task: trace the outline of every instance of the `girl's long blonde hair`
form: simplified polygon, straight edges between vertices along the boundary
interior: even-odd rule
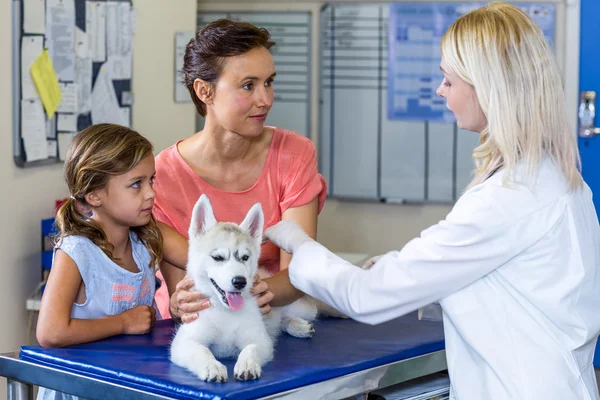
[[[136,167],[139,162],[152,153],[153,147],[149,141],[137,132],[122,126],[110,124],[97,124],[84,129],[75,136],[68,150],[64,170],[64,175],[71,197],[59,209],[56,218],[56,226],[59,232],[58,244],[63,237],[76,235],[85,236],[102,249],[105,254],[114,261],[111,250],[112,246],[109,242],[101,226],[87,215],[85,210],[90,205],[86,202],[85,195],[96,190],[104,188],[111,176],[119,175],[127,172]],[[153,216],[147,225],[131,228],[151,254],[151,267],[155,266],[161,261],[163,252],[163,238]]]
[[[487,119],[487,126],[480,134],[480,144],[473,152],[476,168],[470,187],[482,182],[500,168],[506,169],[505,182],[516,178],[515,165],[523,162],[524,170],[519,182],[533,185],[537,168],[545,153],[551,158],[562,172],[571,190],[581,186],[580,163],[576,137],[568,123],[562,78],[555,58],[538,25],[518,7],[501,2],[493,2],[456,19],[441,39],[441,52],[446,65],[463,80],[474,87],[482,109]]]

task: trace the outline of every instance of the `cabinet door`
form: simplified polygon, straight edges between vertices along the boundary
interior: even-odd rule
[[[598,26],[597,17],[600,13],[600,3],[596,0],[581,0],[580,49],[580,84],[579,88],[580,92],[586,90],[596,91],[596,93],[600,93],[600,76],[597,71],[600,60],[600,41],[597,40],[597,35],[589,32],[595,32]],[[591,138],[579,139],[579,147],[582,164],[582,174],[584,179],[591,189],[594,194],[593,200],[597,212],[600,212],[600,136]],[[600,368],[600,345],[597,345],[594,363],[595,368]],[[596,116],[595,125],[600,126],[600,117]]]

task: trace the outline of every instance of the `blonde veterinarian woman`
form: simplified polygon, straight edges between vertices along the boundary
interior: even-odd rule
[[[399,251],[391,251],[377,260],[369,271],[353,267],[304,234],[296,225],[286,220],[264,232],[273,242],[294,255],[288,269],[293,286],[333,306],[355,319],[372,324],[386,322],[439,299],[443,309],[448,366],[452,385],[452,398],[463,400],[500,399],[599,399],[592,362],[594,349],[600,327],[600,232],[591,193],[579,174],[576,138],[568,127],[560,72],[538,26],[521,9],[502,3],[493,3],[459,18],[444,35],[441,44],[444,79],[438,90],[456,116],[459,127],[481,133],[481,144],[473,153],[478,166],[473,181],[444,220],[426,230]]]

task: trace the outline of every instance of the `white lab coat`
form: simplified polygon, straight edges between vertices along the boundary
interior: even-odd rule
[[[445,220],[429,228],[399,251],[390,251],[368,271],[352,266],[316,242],[307,242],[296,249],[289,267],[291,281],[295,287],[335,307],[352,318],[370,324],[378,324],[398,317],[438,300],[443,308],[447,358],[453,398],[460,400],[518,399],[600,399],[592,363],[596,341],[600,331],[600,231],[590,189],[585,185],[580,191],[570,192],[553,163],[546,158],[540,165],[534,191],[522,185],[509,187],[502,186],[503,170],[464,193]]]

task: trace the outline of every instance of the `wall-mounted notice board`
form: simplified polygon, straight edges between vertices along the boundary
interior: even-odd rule
[[[131,90],[134,22],[134,11],[130,0],[113,1],[57,0],[13,0],[13,151],[15,163],[21,167],[45,165],[57,163],[63,160],[68,146],[76,132],[92,124],[106,122],[130,126],[133,97]]]
[[[439,70],[441,56],[439,46],[441,37],[451,23],[466,12],[486,4],[481,2],[434,3],[398,2],[385,4],[328,4],[321,12],[320,141],[320,170],[329,183],[329,195],[338,198],[399,202],[433,202],[450,203],[456,200],[468,183],[473,169],[472,152],[479,142],[478,134],[458,129],[443,100],[434,93],[444,77]],[[515,3],[528,12],[540,26],[550,43],[554,44],[556,4],[549,3]]]

